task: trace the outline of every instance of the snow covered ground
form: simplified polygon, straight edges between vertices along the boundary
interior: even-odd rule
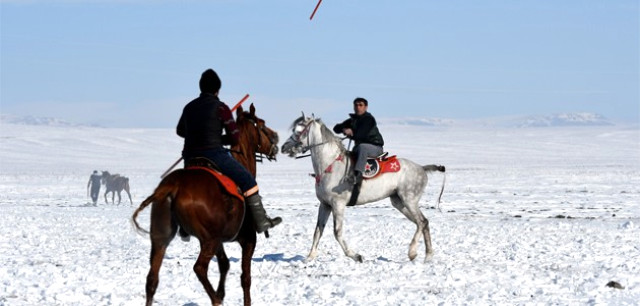
[[[346,257],[333,237],[331,221],[322,237],[318,259],[308,263],[303,262],[311,245],[318,204],[315,196],[310,159],[293,160],[281,155],[278,162],[258,165],[258,178],[268,214],[282,216],[285,222],[271,231],[270,240],[260,235],[252,266],[252,294],[254,305],[417,305],[548,304],[631,305],[640,302],[640,136],[638,127],[612,126],[523,128],[398,126],[388,125],[380,127],[387,142],[386,150],[422,164],[441,164],[447,166],[447,183],[440,211],[432,209],[443,175],[433,174],[420,204],[430,221],[435,254],[433,261],[424,263],[424,243],[415,262],[407,260],[408,245],[416,228],[385,200],[346,210],[345,237],[350,246],[365,257],[361,264]],[[148,237],[135,234],[130,223],[131,213],[156,186],[160,176],[179,156],[181,142],[171,129],[119,129],[73,126],[35,126],[5,123],[0,127],[0,305],[142,305],[150,245]],[[200,247],[195,239],[187,243],[175,238],[166,255],[155,300],[157,305],[209,305],[209,300],[192,270]],[[121,205],[105,204],[102,198],[96,208],[88,203],[86,185],[92,170],[105,170],[130,177],[134,205],[124,199]],[[227,285],[226,305],[241,305],[239,247],[231,242],[225,246],[232,262]],[[217,265],[211,265],[209,275],[217,283]],[[619,282],[625,289],[606,288],[609,281]],[[148,228],[148,209],[138,220]],[[287,131],[281,131],[281,140],[290,135]]]

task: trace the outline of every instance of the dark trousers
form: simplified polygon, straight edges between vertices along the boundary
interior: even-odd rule
[[[96,203],[99,195],[100,185],[93,184],[91,187],[90,194],[92,199],[94,203]]]
[[[363,173],[366,165],[367,158],[373,158],[378,156],[383,153],[383,147],[375,145],[366,143],[362,143],[355,147],[353,151],[357,157],[357,160],[355,165],[354,170]]]
[[[191,158],[200,157],[208,158],[216,164],[220,170],[220,172],[232,179],[240,188],[244,192],[258,185],[254,178],[248,170],[232,157],[226,149],[220,148],[221,149],[216,149],[193,151],[183,151],[182,154],[186,165]]]

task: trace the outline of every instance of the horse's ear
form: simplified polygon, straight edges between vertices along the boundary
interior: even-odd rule
[[[255,116],[255,108],[253,103],[251,103],[250,106],[250,112],[251,116]]]
[[[243,113],[243,109],[242,106],[238,106],[238,107],[236,111],[236,118],[239,118],[242,113]]]
[[[305,119],[306,118],[304,113],[305,112],[301,111],[302,115],[302,118]]]

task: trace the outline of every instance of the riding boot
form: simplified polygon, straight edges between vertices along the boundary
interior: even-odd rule
[[[362,179],[362,172],[355,170],[352,174],[346,177],[345,182],[350,185],[356,185],[358,181],[359,178]]]
[[[266,212],[261,201],[261,198],[258,193],[256,193],[248,197],[247,197],[245,202],[253,215],[253,217],[255,224],[256,230],[259,234],[281,223],[282,221],[281,217],[269,218],[266,214]]]
[[[355,171],[355,181],[353,189],[350,200],[347,204],[347,206],[355,206],[357,202],[358,197],[360,193],[360,190],[363,179],[362,172],[358,171]]]

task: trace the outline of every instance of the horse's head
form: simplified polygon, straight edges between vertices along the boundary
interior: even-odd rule
[[[111,176],[109,172],[107,171],[102,171],[101,178],[101,184],[105,184],[108,178]]]
[[[243,111],[242,107],[238,107],[236,114],[236,120],[238,127],[242,130],[241,137],[246,137],[246,142],[255,143],[255,152],[266,156],[268,160],[275,160],[278,152],[277,144],[279,140],[277,132],[267,126],[264,120],[255,115],[255,107],[251,103],[249,112]]]
[[[316,144],[311,138],[311,132],[314,127],[321,127],[323,125],[320,120],[312,117],[305,117],[304,114],[295,120],[291,125],[292,134],[282,146],[281,151],[287,154],[291,157],[295,157],[296,155],[304,153]],[[315,125],[319,123],[319,126]]]

